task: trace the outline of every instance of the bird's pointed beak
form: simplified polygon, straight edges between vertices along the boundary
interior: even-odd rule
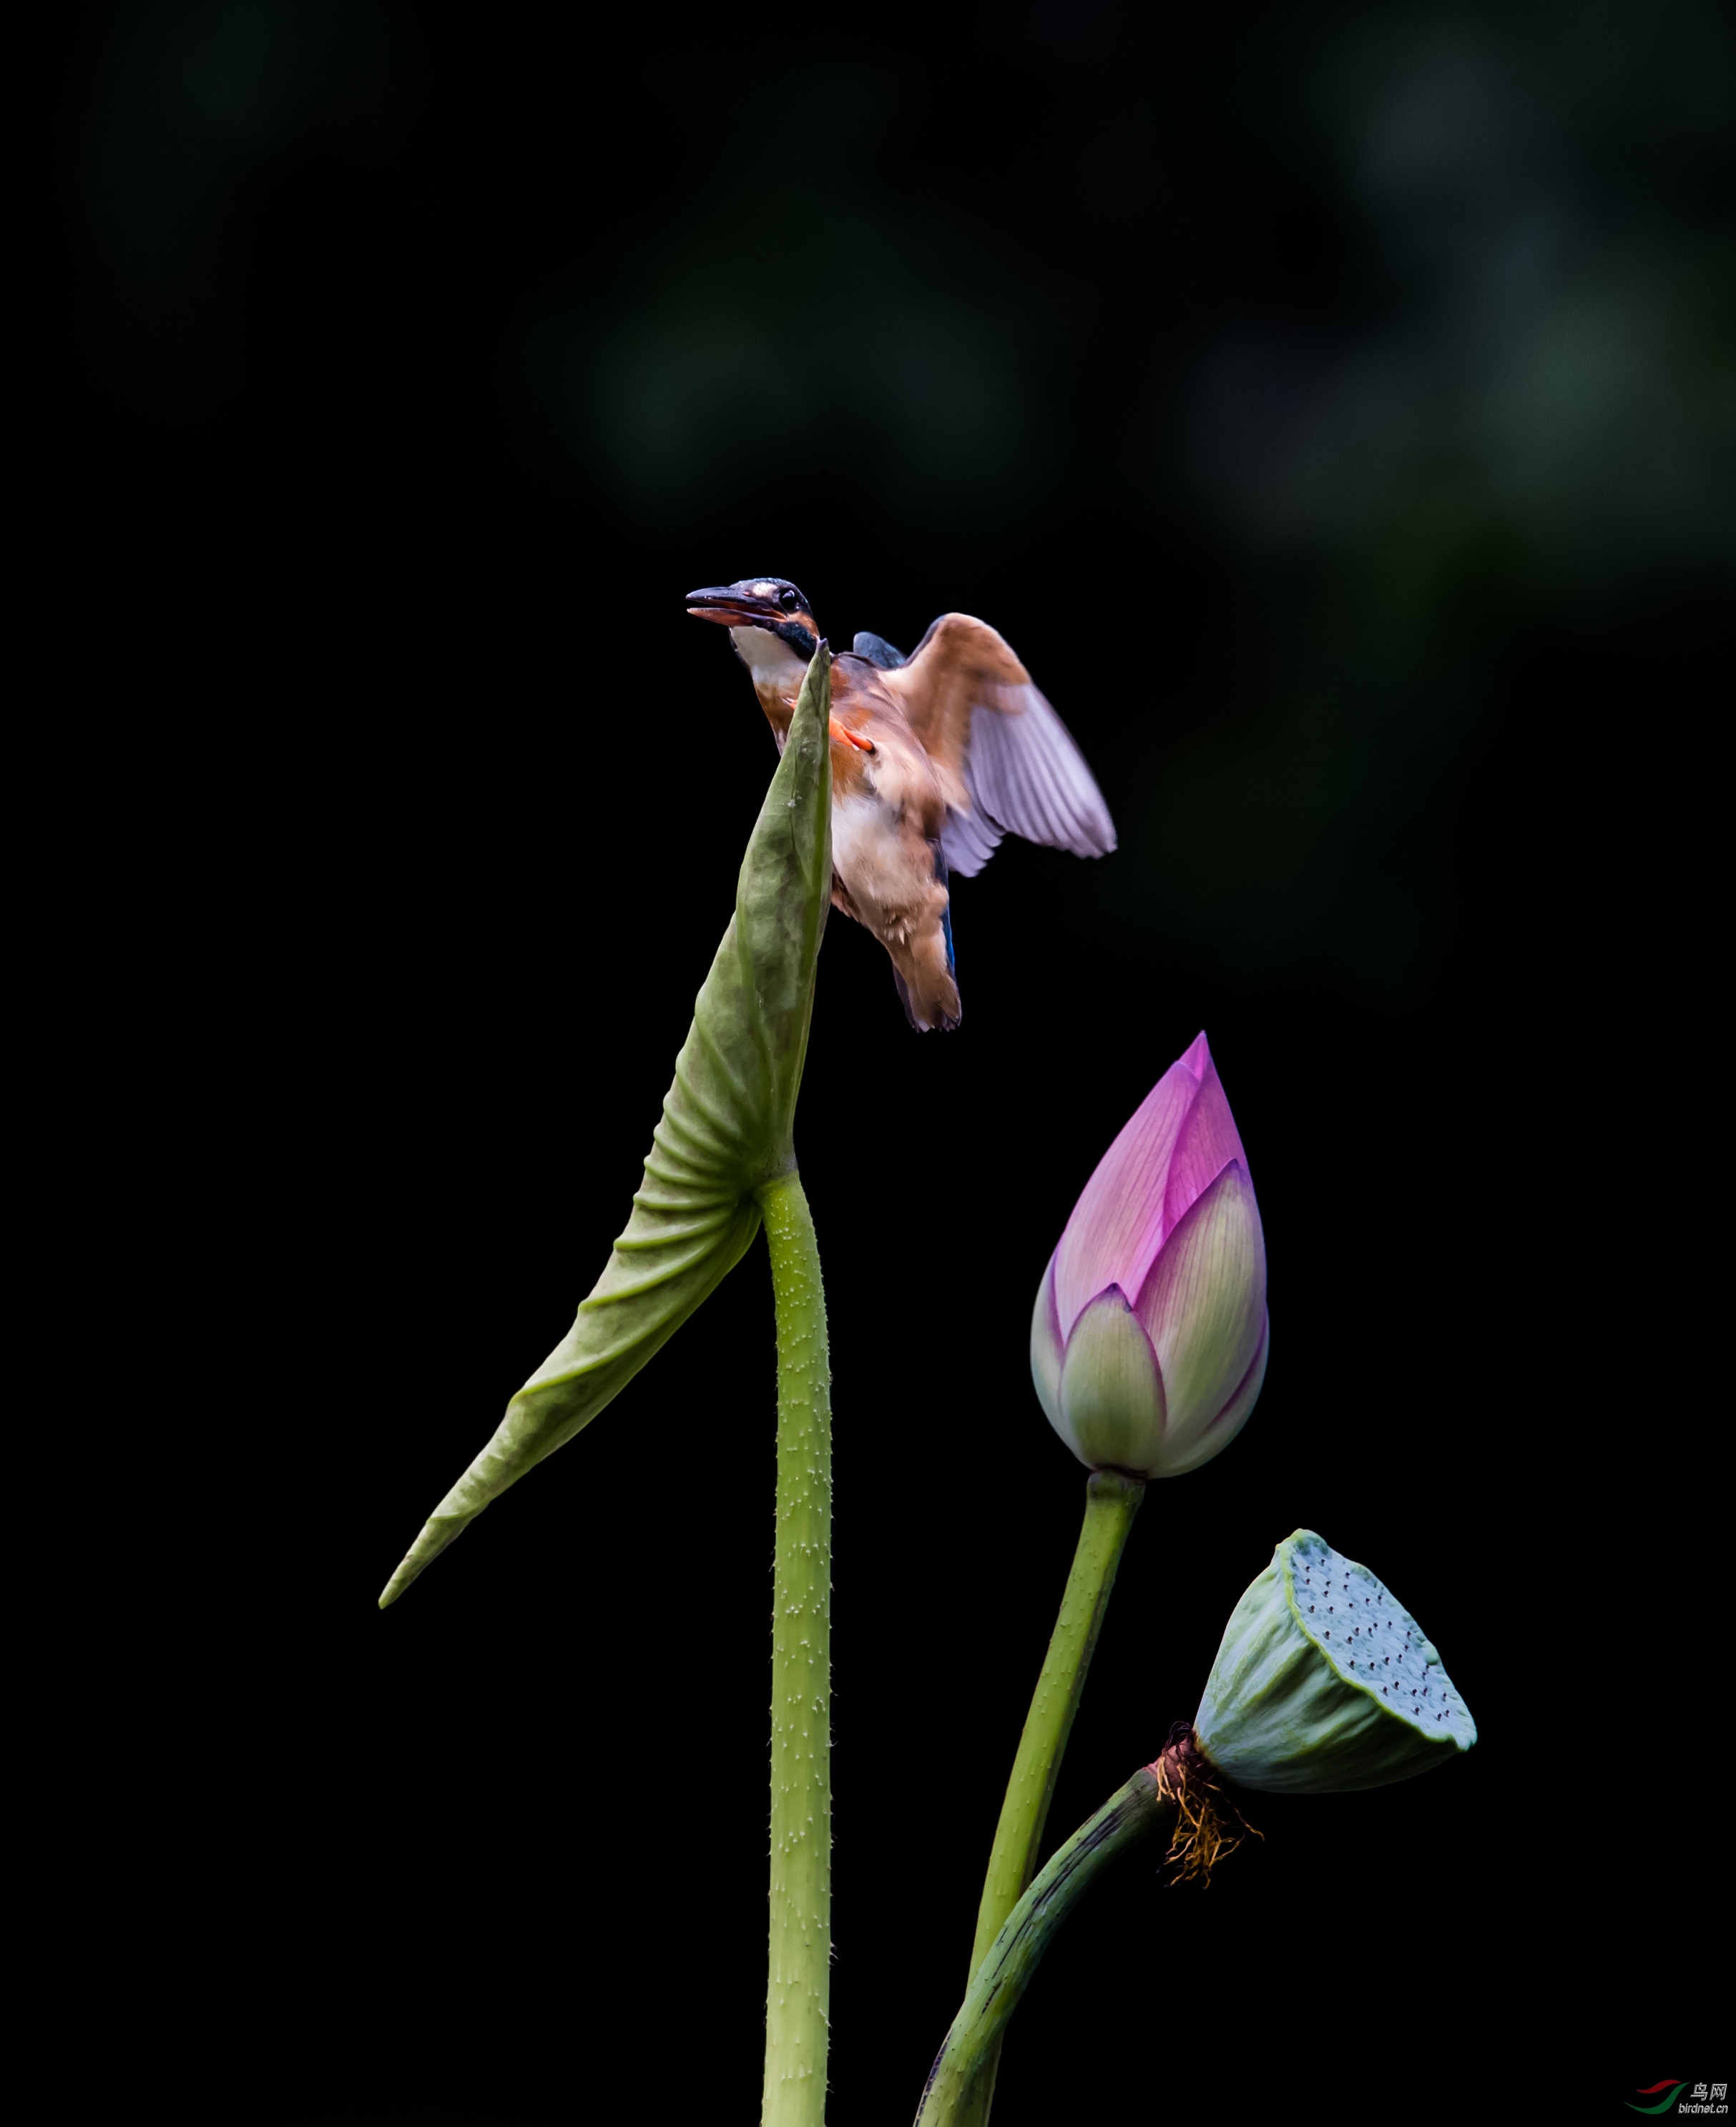
[[[686,602],[688,614],[730,627],[752,625],[764,619],[780,620],[785,617],[774,600],[742,593],[731,586],[700,589],[687,594]]]

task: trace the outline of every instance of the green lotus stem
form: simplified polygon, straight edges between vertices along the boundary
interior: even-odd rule
[[[932,2068],[916,2117],[920,2127],[961,2127],[992,2069],[1003,2030],[1050,1942],[1084,1892],[1110,1861],[1138,1842],[1173,1825],[1177,1811],[1150,1767],[1141,1769],[1060,1848],[1015,1905],[973,1976],[969,1991]]]
[[[757,1191],[770,1252],[777,1329],[779,1400],[771,1698],[770,1934],[762,2127],[823,2127],[826,2102],[830,1957],[830,1670],[831,1438],[828,1344],[821,1271],[812,1218],[798,1173],[793,1170]]]
[[[1146,1487],[1143,1479],[1106,1469],[1093,1472],[1088,1481],[1085,1514],[1061,1606],[1017,1749],[996,1831],[979,1907],[970,1962],[973,1977],[1032,1878],[1056,1779],[1128,1533]],[[991,2108],[998,2042],[979,2079],[970,2110],[960,2117],[960,2127],[984,2127]]]

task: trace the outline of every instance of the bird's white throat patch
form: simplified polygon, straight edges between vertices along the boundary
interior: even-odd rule
[[[792,694],[799,690],[806,671],[806,663],[788,643],[770,631],[752,626],[730,628],[728,633],[738,654],[748,666],[757,685],[767,685]]]

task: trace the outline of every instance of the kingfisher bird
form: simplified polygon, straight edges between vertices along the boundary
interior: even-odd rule
[[[885,946],[908,1019],[917,1030],[956,1028],[960,1016],[951,915],[950,874],[975,875],[1007,833],[1087,857],[1114,850],[1116,831],[1096,780],[1065,726],[998,631],[970,615],[950,612],[936,619],[908,659],[878,636],[863,631],[832,663],[832,904]],[[689,613],[728,627],[781,752],[804,676],[820,639],[818,627],[799,589],[782,577],[757,577],[689,593]]]

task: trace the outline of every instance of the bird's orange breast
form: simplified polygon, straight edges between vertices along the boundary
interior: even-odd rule
[[[900,704],[879,685],[876,669],[846,653],[834,660],[832,670],[832,768],[835,802],[856,796],[877,796],[909,817],[921,835],[939,835],[946,804],[927,753],[911,729]],[[794,715],[794,695],[782,692],[776,682],[756,677],[756,694],[781,747]]]
[[[852,797],[870,795],[873,789],[871,763],[873,757],[847,741],[834,737],[832,742],[832,773],[834,803]]]

